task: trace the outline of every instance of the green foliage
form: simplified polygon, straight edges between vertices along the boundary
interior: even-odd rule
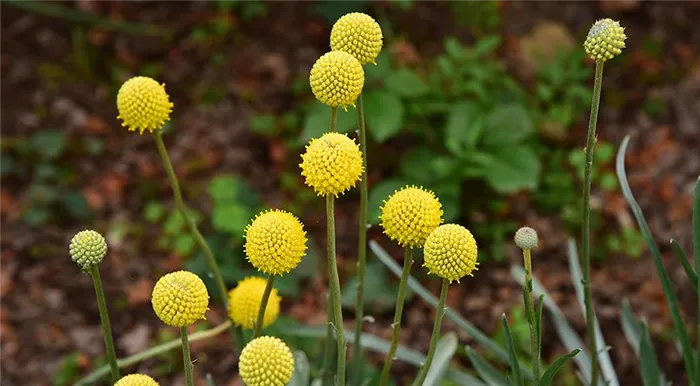
[[[79,352],[75,352],[68,355],[62,359],[57,371],[56,372],[53,377],[53,386],[65,386],[71,384],[75,378],[78,373],[79,365]]]

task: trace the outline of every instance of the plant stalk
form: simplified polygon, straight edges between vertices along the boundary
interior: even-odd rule
[[[117,364],[116,355],[106,300],[103,289],[99,268],[97,264],[91,264],[89,270],[92,279],[97,299],[99,313],[104,336],[106,352],[106,356],[109,364],[112,383],[116,383],[119,380],[120,376],[119,368]]]
[[[538,343],[536,316],[532,295],[532,274],[531,251],[530,249],[523,249],[523,255],[525,270],[525,285],[523,286],[525,306],[527,307],[527,315],[529,327],[531,356],[533,361],[533,373],[535,384],[539,381],[541,375],[540,364],[540,355]]]
[[[186,378],[187,386],[194,386],[193,373],[193,366],[191,358],[190,350],[187,332],[187,327],[181,327],[181,334],[182,348],[184,369]]]
[[[362,178],[360,184],[360,207],[358,231],[358,248],[356,302],[355,307],[355,326],[352,369],[354,384],[359,386],[363,378],[361,337],[362,333],[362,327],[364,320],[364,287],[367,251],[367,236],[368,226],[367,222],[368,212],[368,169],[366,135],[366,130],[362,94],[360,94],[357,102],[359,138],[363,161],[363,169]]]
[[[272,291],[275,278],[275,275],[269,275],[267,282],[260,305],[254,330],[253,339],[259,337],[264,323],[264,317],[269,298]]]
[[[597,343],[595,331],[595,318],[590,279],[590,204],[592,171],[594,150],[596,139],[596,129],[602,86],[602,81],[604,62],[596,62],[594,86],[585,152],[585,164],[583,196],[582,252],[583,268],[583,283],[586,314],[586,323],[589,349],[591,353],[591,386],[596,386],[598,382],[598,376],[599,372]]]
[[[445,311],[445,307],[449,284],[448,279],[443,279],[439,302],[436,312],[436,316],[431,337],[429,349],[425,362],[420,369],[414,386],[421,386],[425,379],[432,363],[440,333],[441,325]]]
[[[405,247],[405,254],[402,273],[399,285],[394,318],[392,325],[392,338],[389,350],[384,363],[380,377],[379,384],[380,386],[384,386],[388,385],[391,367],[398,346],[401,326],[402,315],[407,289],[407,285],[410,274],[411,267],[413,263],[413,257],[412,248],[408,247]]]
[[[327,224],[327,238],[328,258],[330,275],[329,281],[333,310],[334,323],[335,327],[337,344],[337,386],[345,386],[345,378],[346,352],[342,311],[341,302],[341,297],[340,282],[337,263],[335,239],[334,200],[334,195],[326,195]]]
[[[692,242],[694,255],[695,271],[700,273],[700,177],[696,180],[696,184],[694,192],[692,219]],[[700,386],[700,343],[697,344],[695,372],[694,386]],[[698,301],[696,335],[697,339],[700,339],[700,294],[697,290],[700,286],[700,275],[697,275],[697,280],[696,293],[698,296]]]

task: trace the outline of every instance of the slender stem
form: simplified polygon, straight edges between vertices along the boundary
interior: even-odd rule
[[[112,383],[116,383],[120,377],[119,368],[117,364],[115,348],[111,328],[106,301],[98,265],[96,264],[92,264],[89,269],[92,278],[97,299],[99,313],[104,336],[107,360],[109,364]]]
[[[362,179],[360,183],[360,209],[358,225],[358,250],[357,273],[357,280],[355,312],[355,326],[352,369],[354,382],[355,385],[360,385],[363,378],[362,359],[362,347],[361,342],[362,328],[364,316],[364,288],[367,248],[367,234],[368,226],[367,222],[368,202],[368,169],[366,135],[362,93],[360,95],[357,102],[359,137],[363,160],[363,170]]]
[[[253,339],[259,336],[264,324],[264,318],[266,309],[271,292],[272,292],[275,275],[269,275],[262,299],[259,308],[254,332]]]
[[[337,107],[331,107],[331,111],[330,124],[329,132],[336,132],[337,130]]]
[[[586,313],[586,323],[589,348],[591,352],[591,386],[596,386],[598,382],[598,375],[599,371],[598,362],[598,353],[596,336],[595,331],[595,319],[594,308],[590,283],[590,203],[592,170],[594,149],[596,140],[596,128],[602,85],[602,79],[604,64],[603,62],[596,62],[594,86],[585,152],[585,165],[583,199],[582,251],[583,269],[583,278],[582,283],[584,290],[584,294]]]
[[[412,248],[406,246],[402,273],[399,285],[394,318],[392,325],[392,338],[389,350],[385,359],[380,377],[379,384],[380,386],[384,386],[388,384],[391,367],[397,349],[401,326],[402,314],[405,300],[407,285],[410,274],[410,270],[413,263],[413,259]]]
[[[181,327],[181,342],[182,348],[184,369],[186,378],[187,386],[194,386],[193,373],[193,366],[191,358],[190,350],[187,332],[187,327]]]
[[[345,386],[345,364],[346,352],[341,300],[340,283],[336,257],[335,234],[334,205],[334,195],[326,195],[327,224],[327,238],[329,269],[330,271],[329,284],[332,302],[334,322],[337,340],[337,386]]]
[[[525,279],[525,286],[523,287],[525,304],[527,308],[527,315],[529,327],[531,356],[533,361],[533,372],[535,384],[540,380],[540,358],[538,345],[536,315],[532,295],[532,274],[531,251],[530,249],[524,249],[523,254],[526,278]]]
[[[692,219],[692,242],[694,253],[695,272],[700,273],[700,176],[696,181],[696,184],[694,192]],[[700,344],[699,342],[696,356],[695,373],[694,386],[700,386]],[[698,307],[696,333],[696,337],[700,343],[700,293],[698,293]],[[697,284],[696,288],[700,288],[700,274],[698,274]]]
[[[424,381],[431,366],[440,332],[442,320],[445,312],[445,307],[448,290],[449,282],[447,279],[443,279],[439,302],[436,312],[436,316],[431,337],[429,349],[425,362],[421,367],[414,386],[421,386]]]

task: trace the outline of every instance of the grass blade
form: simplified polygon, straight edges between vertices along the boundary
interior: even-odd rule
[[[512,375],[513,383],[517,386],[524,386],[524,382],[521,374],[515,346],[511,332],[511,331],[508,325],[506,316],[504,313],[502,316],[502,323],[505,333],[507,345],[509,353],[510,361],[510,366],[512,371]]]
[[[692,220],[692,240],[694,256],[694,260],[696,269],[700,269],[700,176],[696,181],[696,186],[694,192]],[[695,372],[695,377],[692,383],[696,386],[700,386],[700,351],[699,349],[696,355]],[[696,295],[698,296],[697,313],[700,316],[700,293],[697,292],[697,288],[700,284],[696,278]],[[700,318],[699,316],[696,321],[696,337],[700,337]]]
[[[576,349],[571,352],[558,358],[553,364],[549,366],[543,375],[542,379],[538,382],[538,386],[548,386],[552,385],[554,378],[563,365],[569,360],[574,357],[581,352],[581,349]]]
[[[621,309],[620,320],[623,331],[628,342],[632,347],[635,354],[640,361],[640,366],[652,366],[658,368],[658,379],[657,381],[659,385],[666,385],[666,379],[657,362],[654,353],[654,362],[650,362],[646,364],[642,364],[642,359],[640,355],[640,346],[644,337],[641,322],[634,313],[627,299],[623,299]],[[653,346],[649,343],[649,344],[653,351]],[[649,334],[647,330],[645,334]],[[649,338],[648,342],[652,342]],[[646,359],[648,362],[649,358]]]
[[[623,141],[617,154],[616,167],[618,178],[624,197],[630,206],[652,255],[654,263],[660,279],[667,304],[671,313],[674,329],[682,347],[681,353],[685,363],[686,371],[690,379],[695,379],[695,366],[693,350],[680,311],[677,299],[671,285],[671,281],[668,273],[663,263],[662,257],[641,209],[634,197],[627,180],[624,162],[626,150],[629,143],[630,136],[628,134]]]
[[[458,339],[455,333],[451,332],[446,334],[439,339],[436,349],[434,358],[431,366],[428,370],[428,372],[422,386],[429,386],[440,385],[441,381],[444,377],[451,360],[457,350],[458,344]]]
[[[489,386],[511,386],[507,378],[500,372],[492,366],[480,355],[471,348],[468,345],[466,348],[469,359],[479,375]]]
[[[666,383],[662,381],[661,374],[653,345],[650,338],[647,326],[645,322],[641,322],[641,338],[639,344],[639,354],[641,375],[644,386],[660,386]]]
[[[288,386],[306,386],[310,385],[311,378],[310,373],[311,372],[310,367],[309,361],[306,355],[303,351],[298,350],[294,352],[294,362],[295,368],[294,373],[292,378],[288,384]]]
[[[698,278],[696,273],[694,269],[690,264],[688,260],[687,256],[685,252],[680,245],[675,239],[671,239],[670,243],[675,253],[678,257],[683,267],[685,272],[691,283],[696,293],[698,289],[698,284],[697,282]]]

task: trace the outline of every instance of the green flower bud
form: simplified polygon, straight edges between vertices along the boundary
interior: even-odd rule
[[[72,239],[70,243],[69,250],[72,260],[86,270],[92,265],[99,264],[105,256],[107,251],[107,243],[103,236],[97,232],[92,230],[85,230],[76,234]]]
[[[516,233],[514,239],[516,244],[520,249],[527,250],[534,248],[538,245],[538,237],[537,232],[533,229],[529,227],[521,227]]]
[[[625,39],[627,38],[622,27],[619,22],[606,18],[596,22],[591,28],[584,43],[584,47],[587,54],[594,60],[601,63],[613,58],[621,53],[623,48],[625,48]]]

